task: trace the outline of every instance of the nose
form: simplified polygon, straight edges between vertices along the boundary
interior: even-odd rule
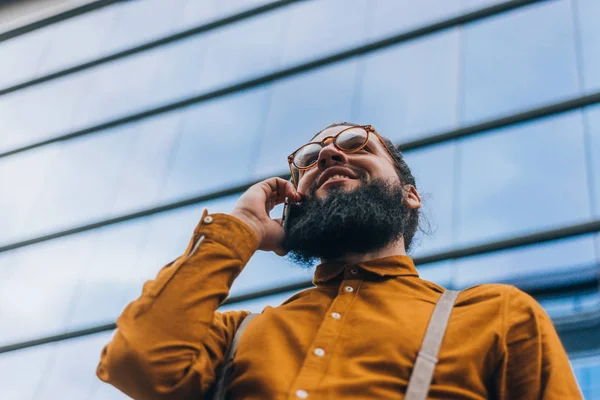
[[[333,144],[333,140],[330,140],[329,143],[325,143],[319,154],[317,164],[318,168],[322,171],[326,169],[335,164],[347,164],[348,160],[345,153],[340,150]]]

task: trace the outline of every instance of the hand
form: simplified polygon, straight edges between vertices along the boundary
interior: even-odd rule
[[[258,183],[252,186],[240,197],[231,213],[231,215],[241,220],[249,226],[257,236],[259,241],[259,249],[266,251],[273,251],[277,254],[282,256],[287,253],[282,247],[285,235],[280,218],[274,219],[270,217],[269,213],[275,206],[284,202],[287,196],[291,202],[297,202],[301,200],[301,196],[294,187],[292,183],[281,178],[273,177]]]

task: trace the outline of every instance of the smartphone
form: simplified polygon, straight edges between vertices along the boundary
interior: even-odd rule
[[[289,203],[289,199],[290,198],[286,197],[284,203],[283,212],[281,220],[281,225],[285,230],[286,226],[285,223],[289,218],[290,210]]]

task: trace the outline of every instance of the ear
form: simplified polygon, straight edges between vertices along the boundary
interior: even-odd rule
[[[422,202],[419,194],[417,190],[414,186],[409,184],[404,186],[403,188],[405,195],[403,201],[404,205],[411,209],[418,209],[422,206]]]

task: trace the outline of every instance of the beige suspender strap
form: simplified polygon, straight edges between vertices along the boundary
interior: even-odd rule
[[[218,372],[214,388],[212,399],[215,400],[225,400],[225,391],[229,382],[230,370],[237,351],[237,347],[240,339],[244,331],[248,324],[258,314],[249,314],[244,319],[238,328],[225,358],[224,362]]]
[[[436,305],[432,315],[420,350],[417,357],[408,385],[404,400],[426,400],[432,379],[434,370],[438,360],[437,358],[450,316],[459,291],[446,290],[441,296]]]

